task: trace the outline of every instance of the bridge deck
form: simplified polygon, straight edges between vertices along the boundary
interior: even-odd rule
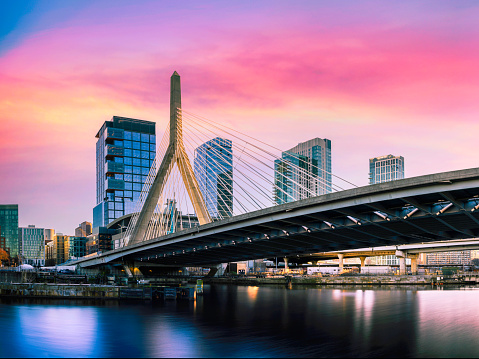
[[[336,251],[369,247],[479,237],[479,211],[472,210],[479,202],[479,167],[465,170],[440,173],[361,187],[284,204],[211,223],[105,253],[98,257],[81,260],[74,263],[83,267],[123,260],[143,261],[167,265],[190,266],[204,266],[220,263],[270,257],[279,257],[318,252]],[[449,204],[448,208],[440,213]]]

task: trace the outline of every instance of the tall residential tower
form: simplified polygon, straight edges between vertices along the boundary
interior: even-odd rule
[[[401,156],[394,156],[390,154],[386,156],[377,157],[369,159],[369,166],[370,170],[369,175],[369,184],[381,183],[404,178],[404,158]]]
[[[369,159],[369,184],[374,184],[386,182],[404,178],[404,158],[401,156],[395,156],[391,155],[382,156]],[[387,255],[383,256],[371,257],[370,261],[372,264],[381,265],[399,265],[399,259],[394,255]],[[410,265],[410,259],[406,259],[406,263]]]
[[[332,192],[331,155],[331,141],[327,139],[315,138],[308,141],[300,143],[289,150],[282,153],[282,158],[275,161],[275,175],[274,198],[275,202],[279,204],[290,202],[328,193]]]

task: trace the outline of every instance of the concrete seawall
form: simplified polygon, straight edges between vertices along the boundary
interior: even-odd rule
[[[114,286],[85,285],[65,284],[42,284],[20,283],[4,283],[0,285],[0,297],[33,298],[59,298],[64,299],[68,298],[77,299],[120,299],[120,287]]]
[[[79,299],[112,300],[164,300],[168,299],[179,300],[191,300],[195,299],[196,295],[195,287],[191,286],[184,287],[164,286],[138,286],[134,287],[105,285],[71,284],[11,283],[2,283],[0,286],[0,297],[19,298],[38,298],[61,299]]]

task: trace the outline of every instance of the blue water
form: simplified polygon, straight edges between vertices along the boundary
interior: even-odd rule
[[[155,304],[112,302],[99,303],[79,301],[22,301],[0,300],[0,357],[299,357],[369,357],[452,357],[479,356],[479,289],[432,290],[412,288],[361,289],[299,288],[229,286],[205,286],[205,295],[194,302],[177,301]]]

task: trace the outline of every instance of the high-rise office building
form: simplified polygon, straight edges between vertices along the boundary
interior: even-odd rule
[[[233,210],[233,167],[232,144],[230,140],[217,137],[204,143],[196,149],[194,161],[194,172],[197,179],[200,190],[204,198],[207,209],[212,218],[219,219],[232,216]]]
[[[36,266],[41,266],[45,265],[45,232],[44,228],[37,228],[33,225],[29,225],[28,227],[19,227],[18,231],[19,245],[20,258],[22,263],[31,265]]]
[[[93,210],[93,228],[105,227],[113,220],[134,211],[135,203],[139,197],[156,153],[155,122],[114,116],[111,121],[106,121],[96,135],[97,140],[96,149],[96,200],[97,204]]]
[[[401,156],[386,155],[388,156],[377,157],[369,159],[369,184],[374,184],[381,183],[404,178],[404,158]]]
[[[3,249],[9,253],[11,258],[17,257],[19,253],[18,228],[18,204],[10,204],[8,205],[0,205],[0,231],[1,229],[0,237],[4,237],[5,248]]]
[[[90,222],[86,221],[83,221],[75,230],[75,237],[85,237],[91,234],[92,234],[92,225]]]
[[[331,141],[327,139],[314,138],[308,141],[300,143],[289,150],[282,153],[282,158],[275,161],[275,175],[274,198],[275,202],[279,204],[290,202],[328,193],[332,192],[331,155]]]

